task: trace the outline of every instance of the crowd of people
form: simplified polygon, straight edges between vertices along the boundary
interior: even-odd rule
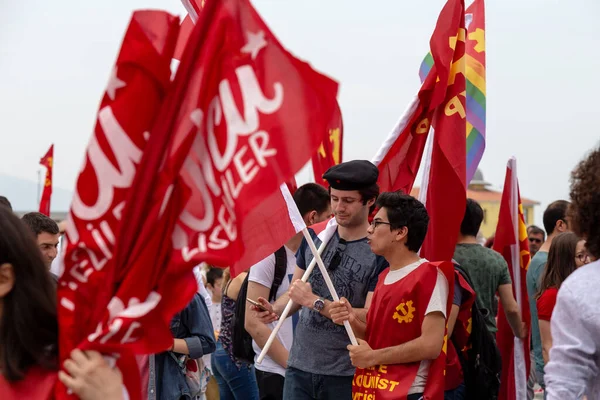
[[[500,384],[500,361],[495,341],[499,308],[503,312],[515,337],[532,343],[528,398],[533,398],[536,382],[548,399],[600,399],[600,313],[597,309],[600,247],[600,149],[596,149],[572,173],[570,201],[560,200],[551,203],[543,213],[543,229],[531,225],[527,231],[531,261],[526,275],[532,329],[525,325],[513,288],[511,275],[504,258],[477,238],[485,213],[476,201],[468,199],[453,260],[427,260],[418,255],[430,225],[427,210],[417,199],[401,192],[379,193],[377,168],[368,161],[355,160],[339,164],[323,175],[330,189],[311,183],[299,187],[292,196],[317,246],[327,241],[321,256],[340,299],[334,302],[320,269],[314,269],[306,282],[301,279],[314,256],[302,232],[291,238],[281,248],[236,277],[231,277],[229,271],[204,265],[195,268],[198,292],[189,304],[171,322],[173,345],[160,354],[137,356],[144,398],[164,400],[191,398],[232,400],[377,399],[453,399],[495,398]],[[6,197],[0,197],[0,394],[9,398],[49,398],[58,379],[82,399],[122,399],[127,396],[120,371],[108,364],[99,352],[75,350],[61,368],[57,365],[58,335],[56,287],[61,271],[54,267],[62,232],[56,222],[41,213],[28,213],[20,219],[14,214]],[[290,299],[294,303],[263,360],[257,359]],[[358,340],[353,346],[343,325],[347,320]],[[475,358],[490,371],[485,372]]]

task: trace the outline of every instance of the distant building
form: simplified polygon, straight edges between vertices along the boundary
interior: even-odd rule
[[[490,189],[491,184],[484,180],[482,172],[478,169],[475,174],[468,187],[467,193],[467,197],[476,201],[480,204],[484,211],[484,219],[479,233],[484,237],[488,238],[494,235],[498,221],[500,205],[503,192]],[[534,206],[541,204],[536,201],[521,197],[523,208],[525,222],[527,226],[534,224]],[[417,197],[419,194],[419,188],[413,188],[411,195]]]

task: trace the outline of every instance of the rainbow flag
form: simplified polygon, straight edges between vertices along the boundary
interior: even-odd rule
[[[467,118],[466,138],[467,178],[466,183],[470,182],[477,168],[485,150],[486,122],[486,112],[485,43],[485,19],[484,0],[475,0],[467,9],[465,13],[465,23],[467,30],[466,53],[466,96]],[[433,56],[429,52],[422,62],[419,72],[421,83],[425,80],[434,63]]]

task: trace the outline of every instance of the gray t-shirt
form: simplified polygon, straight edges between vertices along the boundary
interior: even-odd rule
[[[303,308],[300,312],[300,317],[295,331],[294,340],[288,361],[288,367],[316,374],[332,376],[352,376],[355,370],[350,361],[349,353],[346,347],[351,343],[343,326],[336,325],[330,320],[314,310]],[[389,266],[384,258],[372,253],[365,237],[364,239],[346,242],[346,247],[341,256],[341,260],[338,267],[333,271],[329,271],[333,283],[339,296],[347,298],[353,307],[363,309],[368,292],[375,290],[379,274]],[[315,267],[308,281],[311,285],[314,293],[328,300],[332,299],[319,268]],[[322,253],[322,258],[328,270],[337,250],[339,242],[337,230]],[[297,253],[297,266],[305,270],[314,257],[304,239]],[[321,242],[313,231],[310,232],[318,248]]]

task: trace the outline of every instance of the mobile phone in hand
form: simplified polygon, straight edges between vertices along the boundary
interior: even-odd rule
[[[270,311],[267,309],[262,305],[260,303],[249,298],[246,299],[246,300],[253,305],[258,308],[262,310],[263,311]]]

